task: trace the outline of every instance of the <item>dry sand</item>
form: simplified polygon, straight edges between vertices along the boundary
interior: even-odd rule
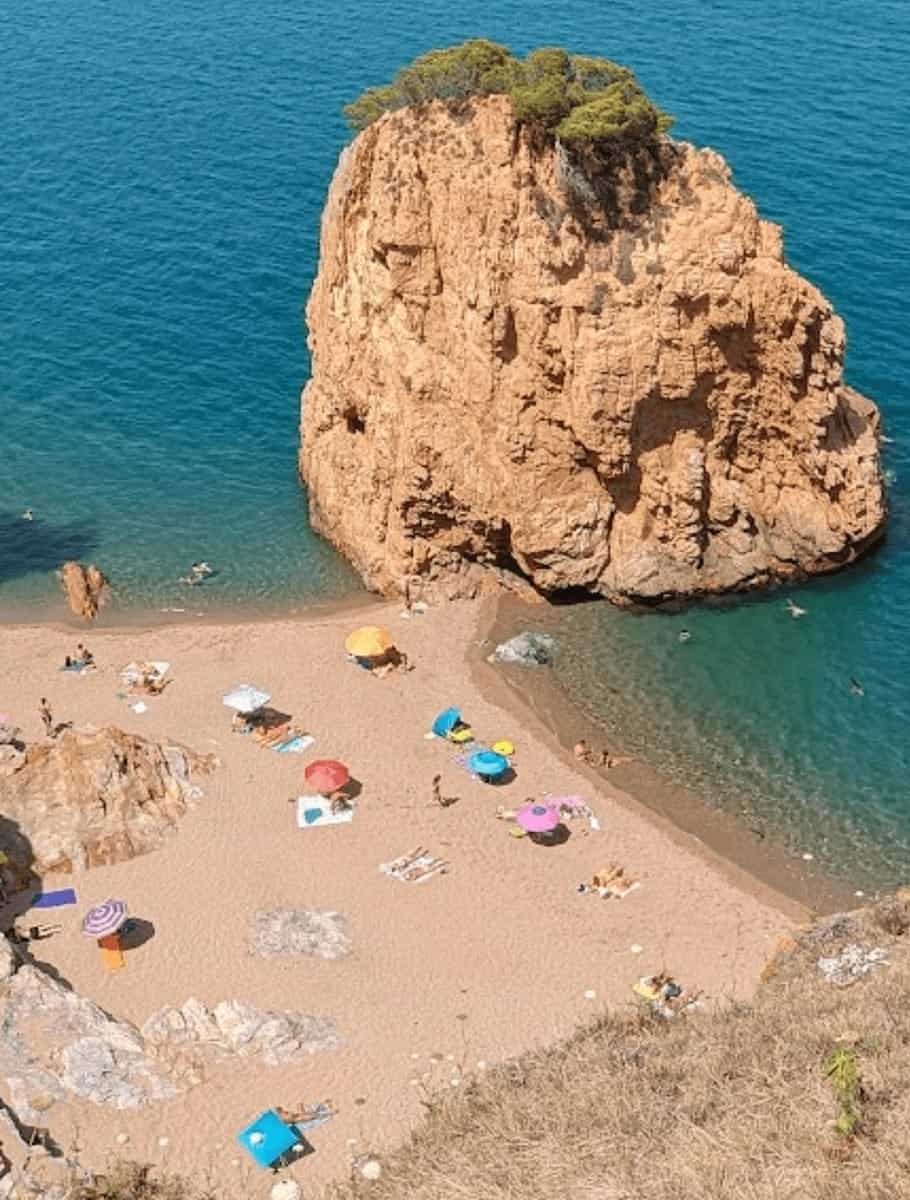
[[[76,883],[79,907],[54,911],[65,933],[36,946],[37,956],[114,1015],[140,1024],[162,1005],[236,998],[260,1006],[334,1017],[344,1044],[295,1066],[268,1067],[250,1060],[213,1065],[203,1084],[174,1102],[133,1113],[58,1106],[47,1114],[50,1131],[66,1145],[75,1134],[90,1164],[115,1153],[209,1175],[246,1197],[267,1196],[272,1177],[248,1163],[232,1137],[265,1107],[333,1099],[339,1114],[311,1136],[316,1152],[292,1168],[307,1192],[347,1171],[351,1153],[396,1145],[421,1113],[420,1093],[566,1034],[605,1005],[628,1006],[636,978],[663,967],[716,1003],[749,996],[776,939],[805,914],[797,905],[711,856],[693,839],[669,831],[606,782],[598,784],[505,706],[487,665],[473,663],[488,614],[477,605],[462,603],[402,621],[395,605],[309,619],[84,633],[100,667],[93,675],[75,676],[56,669],[77,639],[71,630],[26,626],[0,630],[0,704],[33,740],[42,735],[37,703],[46,694],[57,718],[174,738],[220,757],[222,767],[202,783],[206,794],[161,851],[70,879],[45,877],[45,888]],[[258,908],[337,910],[347,915],[353,951],[341,960],[252,958],[246,945],[249,919]],[[221,694],[240,680],[261,685],[317,739],[308,755],[279,755],[231,733]],[[352,824],[300,831],[288,798],[302,791],[302,768],[311,757],[340,757],[364,786]],[[517,779],[506,787],[485,787],[456,765],[453,747],[424,737],[437,710],[457,702],[483,741],[513,740]],[[603,826],[599,834],[574,821],[566,844],[545,848],[511,836],[494,811],[549,792],[587,795]],[[132,914],[154,923],[155,938],[129,954],[125,971],[104,977],[93,944],[77,932],[82,912],[111,894],[126,899]],[[343,660],[343,635],[366,620],[391,627],[416,669],[379,680]],[[117,697],[119,668],[131,659],[168,659],[174,683],[139,716]],[[378,865],[421,843],[451,861],[451,872],[421,885],[404,885],[381,876]],[[619,861],[641,880],[641,887],[621,902],[576,894],[576,885],[609,861]],[[462,798],[447,810],[431,805],[431,777],[441,771],[443,794]],[[124,1152],[114,1140],[121,1131],[131,1139]]]

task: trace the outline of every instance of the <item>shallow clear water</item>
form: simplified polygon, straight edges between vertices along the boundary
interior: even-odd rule
[[[357,584],[343,562],[309,532],[295,470],[299,390],[308,373],[301,309],[316,267],[320,208],[345,133],[340,105],[423,49],[481,34],[520,50],[553,42],[627,61],[659,102],[678,117],[677,135],[721,149],[765,216],[784,224],[791,263],[824,288],[848,323],[850,382],[881,402],[889,435],[893,514],[888,545],[861,569],[792,594],[809,614],[794,622],[782,606],[783,598],[672,617],[630,617],[598,604],[556,614],[565,645],[559,675],[574,697],[626,726],[625,733],[670,771],[735,807],[748,807],[826,856],[862,858],[885,879],[910,873],[910,812],[905,731],[910,704],[908,434],[910,215],[905,120],[909,102],[910,8],[903,0],[739,3],[735,0],[617,0],[613,3],[362,0],[355,6],[275,0],[193,0],[111,4],[108,0],[16,0],[0,23],[0,616],[36,611],[55,597],[54,567],[66,556],[97,560],[117,583],[120,601],[138,608],[188,604],[176,580],[191,560],[205,556],[222,573],[192,595],[193,608],[270,608],[353,591]],[[850,693],[850,676],[862,681],[865,696]],[[17,516],[28,505],[37,513],[32,525]]]

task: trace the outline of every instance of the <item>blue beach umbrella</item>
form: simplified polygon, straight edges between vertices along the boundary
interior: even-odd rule
[[[473,773],[483,776],[494,778],[504,774],[509,768],[509,762],[507,758],[497,752],[487,749],[474,752],[468,760],[468,767]]]
[[[443,738],[447,737],[459,722],[461,718],[460,710],[456,707],[450,707],[440,713],[435,719],[432,726],[432,732],[437,736]]]

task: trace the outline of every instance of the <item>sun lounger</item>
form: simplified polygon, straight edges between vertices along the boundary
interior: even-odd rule
[[[107,971],[112,972],[122,969],[125,965],[125,958],[121,947],[120,938],[116,933],[100,939],[98,943],[103,965]]]
[[[380,865],[380,871],[392,878],[405,882],[421,883],[439,874],[446,873],[449,866],[447,862],[436,857],[422,847],[417,847],[409,853],[389,862]]]

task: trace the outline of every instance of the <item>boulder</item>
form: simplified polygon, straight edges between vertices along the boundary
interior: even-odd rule
[[[180,1008],[166,1007],[151,1016],[142,1027],[142,1035],[150,1045],[160,1049],[194,1047],[213,1052],[218,1056],[259,1057],[268,1065],[301,1060],[320,1050],[334,1048],[340,1041],[334,1022],[330,1019],[292,1012],[278,1012],[263,1010],[237,1000],[226,1000],[209,1009],[192,997]]]
[[[494,661],[528,667],[546,666],[551,664],[556,641],[551,635],[531,632],[524,632],[497,646],[491,657]]]
[[[825,297],[785,263],[780,229],[760,218],[752,201],[736,189],[720,154],[669,140],[608,152],[569,150],[518,125],[507,96],[490,96],[452,107],[437,101],[388,113],[364,130],[341,156],[324,209],[319,269],[307,309],[313,374],[302,396],[300,471],[308,487],[311,523],[348,557],[371,589],[392,596],[409,580],[425,597],[472,596],[512,586],[545,595],[586,591],[624,604],[727,592],[841,568],[880,538],[886,514],[876,407],[843,383],[845,328]]]
[[[0,824],[0,849],[6,850],[4,829],[10,821],[17,824],[23,837],[30,841],[36,870],[71,871],[125,860],[159,847],[189,807],[202,793],[190,776],[212,768],[215,760],[173,744],[162,744],[110,727],[97,730],[66,730],[53,741],[29,746],[21,760],[0,777],[0,810],[9,821]]]
[[[61,568],[59,574],[68,605],[74,614],[87,620],[93,620],[109,597],[109,586],[108,581],[100,569],[93,565],[85,566],[77,561],[67,561]]]
[[[38,967],[19,960],[6,938],[0,937],[0,1078],[19,1121],[42,1124],[42,1114],[60,1100],[80,1100],[117,1109],[134,1108],[176,1095],[179,1090],[168,1070],[147,1048],[137,1029],[125,1022],[115,1020],[92,1002],[69,989]]]
[[[252,918],[249,936],[250,952],[260,957],[306,955],[332,960],[343,957],[350,952],[351,946],[346,931],[346,919],[342,913],[284,909],[257,911]]]

